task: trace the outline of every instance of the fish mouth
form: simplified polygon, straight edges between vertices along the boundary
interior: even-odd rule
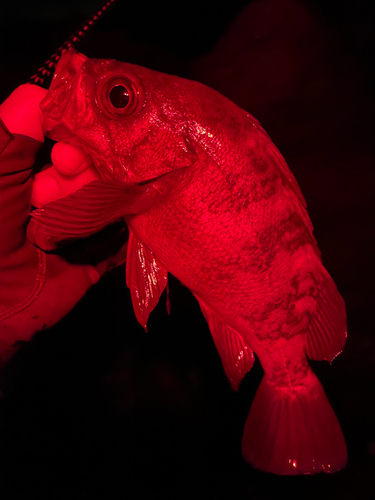
[[[103,179],[107,178],[112,180],[112,172],[105,163],[98,161],[78,138],[74,134],[65,124],[61,123],[56,123],[51,120],[47,123],[49,131],[47,129],[47,137],[53,141],[66,143],[74,147],[78,147],[91,157],[92,163],[99,175]]]
[[[91,157],[92,165],[96,170],[101,178],[110,177],[110,175],[105,175],[106,170],[104,166],[100,165],[86,149],[79,139],[63,124],[57,124],[52,126],[51,130],[48,130],[47,137],[53,141],[66,143],[74,147],[79,148]]]
[[[74,119],[77,113],[77,109],[73,107],[77,100],[77,93],[80,87],[84,65],[88,58],[72,49],[65,52],[58,63],[49,89],[47,94],[40,104],[40,108],[44,116],[44,122],[43,124],[47,137],[56,142],[64,142],[74,146],[78,146],[89,154],[84,145],[76,136],[74,130]],[[83,114],[85,110],[80,110]]]
[[[45,124],[46,132],[47,137],[54,141],[59,142],[70,142],[75,140],[76,143],[78,143],[78,139],[76,137],[64,124],[60,123],[50,123],[53,121],[47,119]]]
[[[49,138],[56,141],[70,141],[74,139],[74,134],[69,125],[70,122],[75,123],[72,119],[77,113],[76,109],[72,110],[72,105],[77,101],[77,94],[81,82],[84,65],[88,58],[72,49],[65,52],[58,63],[49,89],[45,97],[40,104],[40,108],[44,116],[44,127]]]
[[[87,109],[88,104],[85,95],[87,80],[85,76],[88,70],[87,65],[88,58],[74,50],[69,50],[63,54],[58,64],[47,94],[39,105],[44,116],[44,127],[47,137],[56,142],[63,142],[82,148],[84,152],[91,156],[93,163],[101,178],[111,178],[116,177],[123,181],[129,179],[129,158],[119,158],[112,162],[110,158],[103,156],[86,142],[81,133],[82,127],[87,126],[86,119],[90,114]]]
[[[58,63],[49,89],[45,97],[40,104],[41,109],[46,118],[58,123],[62,120],[71,101],[76,93],[81,78],[84,65],[88,58],[72,49],[65,52]]]

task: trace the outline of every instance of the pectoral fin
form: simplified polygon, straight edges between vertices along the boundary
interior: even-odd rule
[[[131,293],[132,302],[136,317],[140,324],[147,330],[147,322],[150,314],[159,301],[159,299],[167,284],[167,277],[168,273],[161,262],[155,256],[138,238],[133,231],[129,230],[128,249],[126,267],[126,281]]]
[[[245,341],[242,336],[225,323],[208,307],[198,299],[203,314],[208,323],[215,345],[220,355],[224,369],[233,390],[238,390],[240,382],[253,365],[255,359],[253,352],[250,347]]]
[[[95,180],[68,196],[47,204],[31,213],[31,219],[27,229],[27,236],[34,244],[47,251],[55,249],[59,244],[90,236],[122,217],[129,214],[138,214],[146,212],[161,195],[156,183],[142,185],[121,183],[117,181]]]

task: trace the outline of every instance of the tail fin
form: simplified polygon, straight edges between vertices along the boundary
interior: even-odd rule
[[[347,453],[344,439],[340,426],[321,385],[310,369],[308,386],[299,387],[292,391],[286,389],[281,392],[269,383],[267,377],[264,376],[256,394],[245,425],[242,443],[242,452],[244,457],[254,468],[280,475],[314,474],[320,472],[328,473],[338,471],[346,465],[347,459]]]

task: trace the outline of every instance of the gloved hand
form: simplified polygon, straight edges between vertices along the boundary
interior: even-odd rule
[[[96,282],[108,269],[123,262],[126,257],[126,237],[125,230],[112,234],[111,241],[101,248],[101,258],[93,265],[86,263],[73,264],[58,254],[44,252],[26,239],[26,230],[31,204],[40,207],[49,202],[68,195],[99,176],[90,159],[80,148],[61,143],[56,143],[51,153],[53,165],[33,177],[32,168],[36,153],[44,139],[44,118],[39,106],[47,91],[35,85],[26,84],[17,88],[0,107],[0,118],[5,126],[0,129],[0,360],[11,354],[13,345],[19,340],[27,341],[39,330],[50,327],[66,315],[83,296],[91,285]]]

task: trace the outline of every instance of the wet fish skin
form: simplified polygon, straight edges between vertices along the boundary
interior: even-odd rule
[[[338,422],[319,382],[305,358],[333,360],[342,350],[347,336],[345,306],[334,283],[322,264],[304,200],[296,181],[281,155],[257,120],[220,94],[201,84],[117,61],[88,59],[81,54],[70,52],[62,57],[47,96],[41,104],[52,139],[76,142],[91,156],[103,179],[112,182],[112,186],[157,185],[163,195],[153,198],[147,209],[135,213],[124,200],[123,215],[130,229],[127,266],[127,279],[137,317],[143,327],[166,285],[168,272],[180,279],[195,295],[207,320],[232,388],[237,389],[243,377],[251,368],[256,352],[265,373],[249,413],[242,444],[243,456],[256,468],[278,474],[307,474],[340,470],[347,461],[345,442]],[[76,197],[63,206],[65,229],[71,223],[79,233],[80,221],[76,211],[69,211],[80,196],[78,191]],[[109,201],[100,211],[88,208],[84,220],[110,221],[114,211]],[[128,103],[121,109],[113,105],[111,92],[116,85],[127,89]],[[99,197],[106,195],[105,184],[97,181],[94,194]],[[57,216],[48,231],[59,233],[59,221]]]

